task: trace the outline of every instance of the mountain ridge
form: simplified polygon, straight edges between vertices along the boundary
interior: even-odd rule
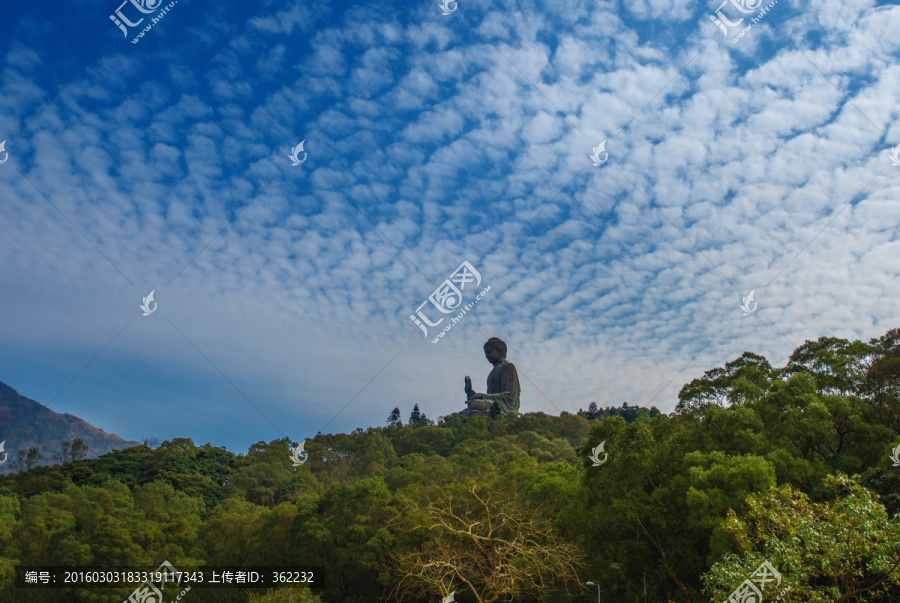
[[[109,433],[72,414],[56,412],[37,401],[24,396],[5,382],[0,381],[0,442],[5,442],[5,453],[9,455],[7,461],[0,466],[0,473],[10,473],[13,469],[13,461],[18,450],[27,450],[32,447],[37,447],[44,457],[34,466],[49,465],[54,463],[53,452],[60,452],[64,441],[71,442],[80,438],[89,448],[85,458],[95,458],[111,451],[140,445],[140,442],[126,440],[115,434]]]

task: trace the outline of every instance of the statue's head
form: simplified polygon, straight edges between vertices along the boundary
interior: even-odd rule
[[[490,349],[494,349],[498,351],[501,361],[506,360],[507,350],[507,346],[505,342],[500,339],[496,337],[491,337],[484,345],[484,349],[486,353]]]

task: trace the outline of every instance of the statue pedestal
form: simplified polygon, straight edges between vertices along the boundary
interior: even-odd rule
[[[490,416],[490,410],[482,410],[470,408],[467,408],[453,414],[456,414],[466,416]]]

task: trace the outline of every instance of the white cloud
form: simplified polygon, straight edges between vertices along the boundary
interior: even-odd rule
[[[87,387],[129,364],[136,383],[172,373],[171,402],[155,400],[164,415],[221,377],[195,346],[294,438],[310,436],[359,394],[329,430],[381,423],[395,405],[406,413],[416,401],[431,418],[460,409],[464,374],[481,386],[489,367],[480,354],[485,337],[504,337],[523,380],[523,410],[574,411],[589,404],[652,403],[670,412],[681,384],[751,349],[779,365],[802,339],[830,335],[867,339],[896,326],[899,268],[895,237],[899,169],[890,167],[887,148],[900,142],[896,102],[900,73],[889,31],[900,10],[826,2],[771,14],[804,52],[783,44],[770,59],[758,54],[763,31],[755,29],[734,46],[706,22],[677,49],[645,42],[607,7],[571,6],[572,22],[529,5],[503,12],[478,3],[456,21],[422,9],[422,18],[357,9],[307,31],[301,7],[260,13],[212,58],[242,92],[186,47],[160,69],[123,50],[88,70],[25,131],[8,128],[13,162],[0,167],[3,271],[0,276],[3,352],[21,348],[32,358],[48,355],[47,391],[63,384],[132,318],[126,332],[77,379]],[[473,263],[493,289],[437,346],[407,317],[465,259]],[[282,435],[228,385],[222,416],[178,426],[178,435],[214,440],[246,412],[247,432],[228,436],[245,444]],[[48,58],[13,44],[0,82],[1,98],[19,98],[9,112],[21,121],[36,99],[51,96],[45,84],[27,84]],[[646,2],[628,5],[633,17],[664,22],[688,20],[686,4]],[[139,317],[139,299],[155,287],[160,307],[153,317]],[[610,160],[594,168],[587,154],[606,137]],[[286,153],[303,138],[309,160],[293,168]],[[739,299],[755,288],[759,312],[742,317]],[[820,46],[804,46],[808,31],[827,29]],[[308,38],[310,49],[296,53],[284,36]],[[125,425],[130,408],[110,408],[110,421]],[[13,169],[17,166],[66,216],[62,215]],[[78,401],[63,394],[57,403],[78,415]]]

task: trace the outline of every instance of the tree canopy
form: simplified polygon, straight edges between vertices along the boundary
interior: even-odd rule
[[[398,407],[389,412],[387,425],[340,434],[320,434],[306,441],[307,461],[294,467],[287,439],[255,443],[245,455],[182,438],[125,449],[86,461],[82,447],[67,442],[53,466],[35,466],[40,451],[23,451],[17,474],[0,477],[0,602],[24,600],[12,585],[17,565],[157,565],[321,566],[321,583],[313,590],[192,589],[190,601],[316,602],[436,601],[453,593],[457,602],[576,602],[596,595],[593,581],[607,600],[642,600],[645,577],[649,600],[683,603],[723,601],[764,574],[779,580],[766,583],[766,601],[882,603],[900,600],[900,469],[889,456],[900,443],[900,329],[866,343],[827,337],[801,345],[782,368],[749,351],[683,386],[674,414],[629,403],[552,416],[542,413],[447,416],[433,422],[415,405],[405,426]],[[111,589],[55,589],[41,591],[41,601],[122,601],[129,594]]]

